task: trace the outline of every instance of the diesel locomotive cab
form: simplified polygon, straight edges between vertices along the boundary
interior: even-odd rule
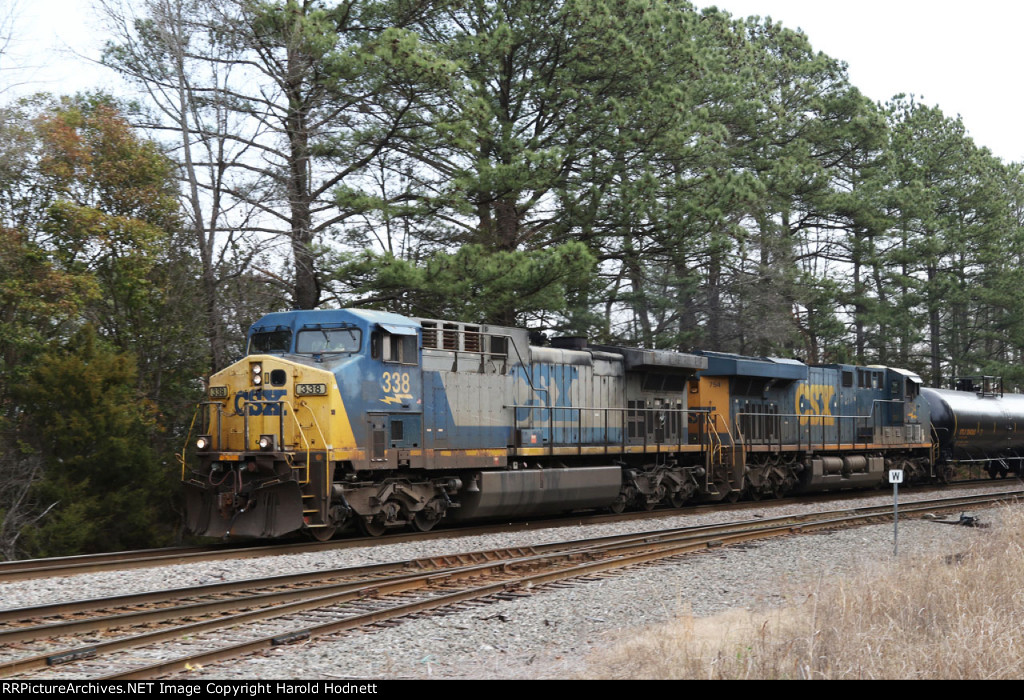
[[[381,321],[391,320],[392,315],[338,311],[270,314],[249,329],[246,357],[210,377],[207,398],[200,406],[195,463],[183,467],[183,480],[187,494],[188,528],[193,534],[212,536],[273,537],[304,529],[319,538],[330,537],[345,516],[331,490],[339,460],[359,461],[356,436],[339,385],[358,386],[373,375],[371,355],[379,350],[395,355],[403,351],[391,349],[391,333],[381,330]],[[406,332],[415,348],[416,331]],[[401,372],[395,384],[402,388]]]

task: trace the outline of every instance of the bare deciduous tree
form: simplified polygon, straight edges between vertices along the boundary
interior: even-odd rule
[[[175,133],[176,152],[182,164],[185,196],[203,263],[211,338],[214,334],[218,287],[228,275],[256,272],[271,281],[282,264],[290,261],[294,271],[285,291],[293,306],[313,309],[323,297],[317,267],[319,241],[354,213],[338,203],[334,190],[356,181],[366,166],[414,124],[410,90],[392,89],[405,85],[406,69],[417,70],[420,48],[413,35],[398,28],[431,3],[405,3],[400,13],[384,2],[291,0],[275,3],[255,3],[248,0],[147,0],[134,15],[131,2],[101,0],[117,39],[107,47],[106,62],[142,87],[156,117],[149,127]],[[260,248],[242,231],[262,240]]]

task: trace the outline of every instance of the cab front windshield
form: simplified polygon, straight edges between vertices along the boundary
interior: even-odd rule
[[[291,338],[292,335],[290,330],[277,330],[273,331],[257,332],[252,334],[249,344],[248,354],[284,354],[290,352]]]
[[[356,352],[360,349],[361,335],[360,329],[354,328],[323,328],[300,330],[297,336],[296,347],[296,353],[324,354],[329,353],[343,353]]]

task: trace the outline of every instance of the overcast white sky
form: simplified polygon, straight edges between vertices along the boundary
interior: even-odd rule
[[[1020,128],[1022,94],[1018,77],[1024,20],[1024,2],[1009,0],[849,0],[841,3],[834,0],[697,0],[697,6],[716,5],[736,16],[769,16],[789,27],[803,29],[815,48],[848,63],[851,82],[872,99],[881,102],[903,91],[930,105],[938,104],[948,116],[961,115],[971,137],[1006,161],[1024,161],[1024,129]],[[97,59],[103,38],[89,0],[0,0],[0,13],[13,4],[19,7],[15,52],[19,64],[35,66],[32,72],[18,72],[19,94],[39,90],[65,93],[94,88],[116,89],[117,81],[104,71],[66,53],[68,48]],[[16,81],[11,71],[0,70],[0,89]],[[6,90],[0,97],[7,98],[15,90]]]
[[[1020,85],[1024,24],[1024,3],[1017,0],[808,0],[719,0],[715,2],[696,2],[700,7],[715,5],[735,16],[758,15],[782,22],[787,27],[804,29],[814,48],[847,63],[851,82],[872,100],[884,101],[899,93],[915,94],[922,103],[939,106],[948,117],[961,116],[968,131],[977,144],[988,147],[1005,161],[1024,162],[1024,131],[1021,127],[1021,111],[1024,101]]]

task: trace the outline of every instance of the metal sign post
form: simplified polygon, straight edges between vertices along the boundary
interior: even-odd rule
[[[893,469],[888,472],[889,482],[893,484],[894,492],[894,557],[898,555],[898,485],[903,482],[903,469]]]

